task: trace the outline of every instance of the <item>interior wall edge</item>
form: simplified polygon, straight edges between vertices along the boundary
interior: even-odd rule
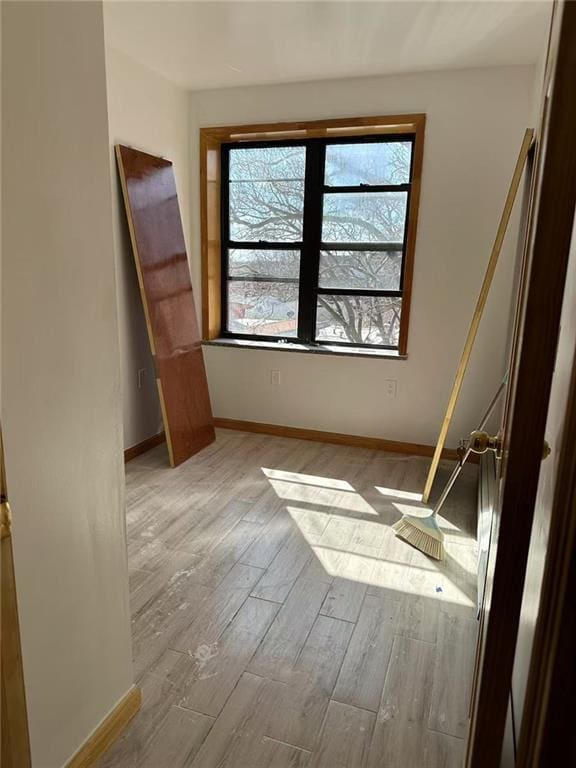
[[[124,479],[117,308],[113,253],[102,3],[10,3],[2,4],[3,114],[2,407],[6,467],[13,517],[13,546],[33,765],[43,768],[62,766],[86,736],[133,683],[124,504]]]
[[[130,722],[140,711],[142,704],[142,692],[138,686],[132,685],[118,702],[96,727],[69,761],[65,764],[64,768],[92,768],[108,749],[122,734]]]

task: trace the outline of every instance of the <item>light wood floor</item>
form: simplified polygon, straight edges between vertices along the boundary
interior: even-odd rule
[[[168,469],[164,445],[127,464],[127,523],[135,676],[143,691],[143,710],[102,761],[101,768],[397,768],[453,768],[462,762],[476,635],[475,466],[463,472],[441,520],[447,534],[447,558],[440,565],[395,538],[389,526],[418,503],[429,459],[220,430],[215,443],[177,469]],[[443,484],[452,465],[441,468],[438,486]]]

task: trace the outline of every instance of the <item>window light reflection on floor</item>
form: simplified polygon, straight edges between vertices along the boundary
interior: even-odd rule
[[[367,584],[371,589],[378,588],[406,594],[416,595],[424,598],[468,606],[474,605],[474,600],[446,574],[437,570],[428,570],[416,567],[412,564],[380,559],[373,559],[361,554],[336,550],[316,544],[310,547],[328,576]]]
[[[293,479],[288,481],[283,479],[275,479],[269,476],[269,482],[279,498],[297,502],[312,503],[333,508],[373,515],[378,515],[373,507],[359,494],[355,490],[341,489],[336,489],[315,484],[303,483]],[[298,477],[296,472],[293,477]]]
[[[311,510],[291,506],[287,506],[286,509],[307,541],[314,539],[314,537],[319,537],[324,531],[330,519],[331,515],[330,511],[318,510]]]
[[[429,507],[425,507],[393,502],[392,506],[396,509],[403,515],[411,515],[417,517],[428,517],[432,511]],[[456,532],[460,531],[460,528],[442,516],[438,514],[438,522],[441,528],[446,532]]]
[[[334,478],[324,477],[302,473],[279,470],[262,467],[262,471],[269,479],[280,480],[338,490],[343,490],[354,491],[355,489],[349,482]]]
[[[419,502],[422,501],[422,493],[417,493],[408,491],[392,489],[390,488],[375,486],[376,490],[384,496],[389,497],[411,501],[415,501]]]
[[[286,510],[317,559],[319,567],[330,577],[367,584],[370,590],[378,588],[466,606],[474,605],[473,576],[475,572],[474,541],[454,545],[454,552],[448,552],[445,562],[437,563],[404,548],[409,546],[397,539],[388,525],[379,520],[379,514],[349,482],[334,478],[262,467],[262,471],[279,498],[286,501]],[[349,521],[363,528],[363,540],[376,541],[384,528],[386,542],[381,546],[360,545],[354,540],[341,544],[323,536],[331,520]],[[430,514],[431,508],[420,505],[422,494],[413,492],[375,486],[375,490],[384,497],[389,497],[389,503],[398,513],[425,516]],[[472,577],[471,584],[461,585],[454,582],[454,569]],[[447,534],[461,530],[445,518],[439,517],[440,525]],[[366,519],[362,515],[375,516],[374,520]],[[396,541],[399,552],[394,551]]]
[[[474,596],[468,594],[454,582],[449,570],[455,567],[470,574],[475,573],[475,561],[470,546],[455,546],[443,564],[423,558],[414,563],[409,556],[405,561],[395,558],[393,553],[384,553],[375,546],[369,555],[370,547],[359,547],[352,542],[342,546],[320,544],[321,537],[333,515],[327,511],[304,509],[288,505],[286,509],[317,559],[322,571],[331,577],[366,584],[370,587],[417,595],[436,600],[469,606],[473,605]],[[370,535],[370,526],[382,527],[382,523],[359,521],[366,528],[365,534]],[[384,527],[392,542],[396,541],[388,525]],[[398,551],[398,557],[410,550]],[[398,541],[399,548],[407,546]]]

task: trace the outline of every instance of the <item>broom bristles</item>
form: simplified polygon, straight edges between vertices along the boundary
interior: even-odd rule
[[[432,515],[424,517],[405,516],[399,521],[392,526],[397,536],[404,540],[427,555],[435,559],[440,560],[444,560],[444,534],[439,527],[436,518]]]

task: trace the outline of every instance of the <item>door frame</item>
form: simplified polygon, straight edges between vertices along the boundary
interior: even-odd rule
[[[0,764],[6,768],[31,768],[31,754],[21,644],[12,542],[11,519],[5,471],[2,431],[0,424],[0,627],[0,723]]]
[[[550,527],[542,585],[522,721],[518,747],[518,765],[572,765],[576,763],[576,736],[573,723],[573,710],[576,687],[576,605],[574,599],[576,591],[576,452],[575,448],[576,426],[576,363],[572,371],[550,519]]]
[[[525,266],[525,290],[520,286],[522,306],[513,341],[512,374],[507,407],[509,423],[505,438],[496,550],[493,556],[492,589],[483,619],[485,630],[480,643],[478,665],[479,673],[473,701],[466,764],[468,768],[486,768],[500,763],[535,502],[544,443],[544,435],[559,332],[560,317],[576,202],[576,101],[573,96],[576,79],[576,3],[564,2],[555,4],[545,79],[545,98],[538,131],[534,187],[529,214]],[[533,679],[524,715],[538,723],[541,703],[533,692],[538,689]],[[554,536],[562,536],[561,527],[567,524],[566,516],[557,515]],[[528,743],[523,728],[525,754],[533,753],[534,745]],[[574,445],[576,426],[575,430],[565,438]],[[542,652],[544,645],[540,641],[533,652]],[[531,761],[520,765],[537,765]]]

